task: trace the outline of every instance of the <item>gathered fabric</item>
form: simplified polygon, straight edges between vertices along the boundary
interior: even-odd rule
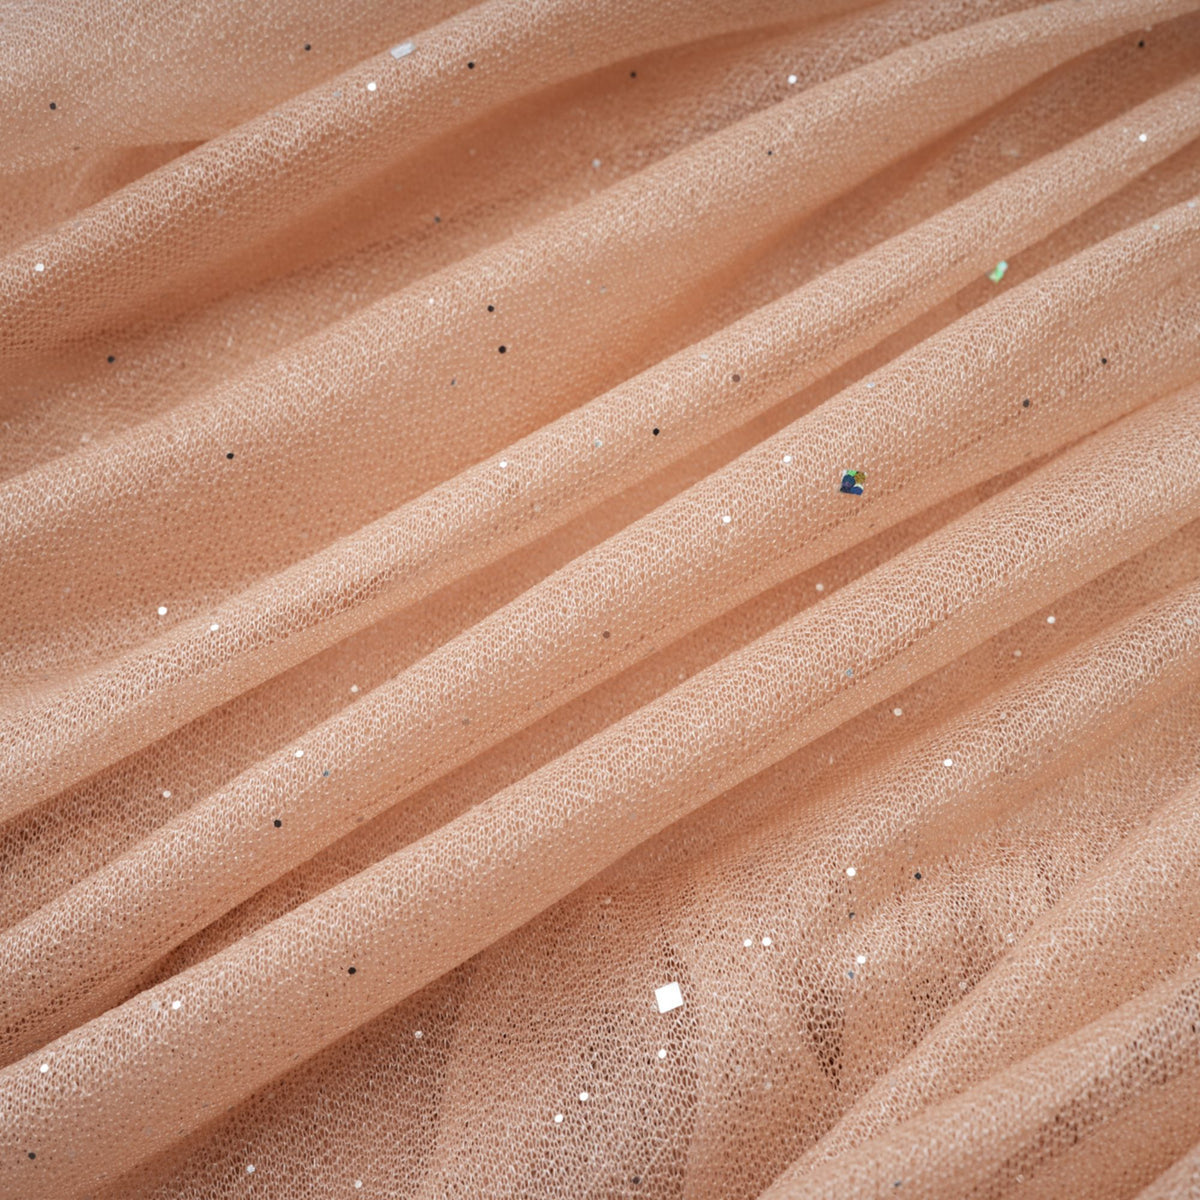
[[[1200,0],[407,0],[276,0],[269,6],[3,0],[0,15],[0,1200],[224,1200],[928,1197],[1173,1200],[1200,1190]]]

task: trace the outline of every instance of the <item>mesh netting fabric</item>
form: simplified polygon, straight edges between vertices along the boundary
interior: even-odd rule
[[[815,0],[519,0],[166,5],[6,0],[0,79],[0,664],[0,1198],[58,1200],[392,1197],[1183,1197],[1200,1187],[1200,0]]]

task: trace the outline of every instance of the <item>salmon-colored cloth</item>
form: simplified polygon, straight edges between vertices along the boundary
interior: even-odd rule
[[[487,0],[273,0],[268,4],[5,0],[0,58],[0,1193],[3,1200],[436,1200],[1196,1197],[1200,1183],[1200,0]]]

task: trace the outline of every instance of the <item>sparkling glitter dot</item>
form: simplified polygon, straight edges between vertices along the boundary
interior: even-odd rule
[[[789,85],[795,85],[798,81],[798,77],[794,74],[789,74],[787,77],[787,81]]]
[[[1018,649],[1013,651],[1013,657],[1018,658],[1022,658],[1022,651]]]
[[[1148,140],[1148,136],[1146,133],[1142,133],[1138,135],[1139,142],[1144,143]]]
[[[897,707],[892,710],[895,717],[899,717],[902,716],[903,712],[902,708]]]
[[[747,948],[751,947],[753,944],[753,938],[744,938],[743,941],[743,946]]]
[[[773,944],[770,936],[764,936],[761,940],[761,944],[765,947],[769,947]]]
[[[554,1122],[557,1124],[561,1124],[564,1119],[564,1113],[556,1113],[554,1116]]]
[[[593,158],[591,166],[592,165],[593,169],[598,169],[601,165],[601,160],[598,158]]]
[[[857,964],[861,965],[865,964],[867,960],[865,955],[860,954],[857,955],[855,960]]]
[[[220,627],[219,624],[214,622],[210,626],[210,631],[214,632],[218,631]]]
[[[819,594],[825,590],[825,586],[822,582],[815,583],[815,589]]]
[[[44,1074],[49,1072],[50,1068],[48,1063],[42,1063],[39,1068],[40,1073]]]
[[[170,799],[172,794],[170,790],[162,790],[162,797],[165,799]]]
[[[1048,624],[1052,625],[1056,623],[1056,618],[1052,614],[1046,618]]]
[[[502,460],[498,463],[501,469],[506,469],[508,466],[508,460]]]
[[[587,1102],[590,1098],[590,1094],[586,1091],[582,1091],[579,1095],[579,1100],[582,1102]]]
[[[943,764],[945,767],[949,767],[953,766],[953,759],[948,757],[943,760]]]
[[[370,92],[375,92],[377,88],[376,82],[372,81],[367,84],[367,90]]]
[[[664,1048],[660,1048],[657,1053],[660,1060],[667,1058],[667,1050]]]
[[[351,694],[358,694],[359,690],[358,685],[354,684],[356,685],[351,685],[350,690]]]
[[[294,752],[294,757],[299,758],[303,757],[304,753],[303,749],[299,749]]]
[[[179,999],[172,1001],[171,1007],[173,1011],[177,1011],[182,1007],[182,1003]]]
[[[354,1187],[357,1189],[361,1189],[363,1185],[363,1181],[357,1178],[354,1182]]]
[[[790,464],[793,460],[792,455],[788,454],[783,457],[784,464]]]
[[[846,868],[846,875],[852,878],[856,876],[857,872],[856,868],[852,866]]]
[[[721,519],[723,524],[730,524],[732,519],[731,515],[724,514]]]
[[[166,606],[159,605],[157,609],[158,616],[164,616],[167,614],[168,610]]]
[[[34,267],[35,272],[39,273],[44,272],[45,268],[45,264],[42,262],[37,262]]]
[[[250,1174],[254,1173],[256,1168],[253,1164],[248,1164],[246,1167],[246,1173]]]

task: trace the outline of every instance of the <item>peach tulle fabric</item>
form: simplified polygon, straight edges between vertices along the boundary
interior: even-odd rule
[[[160,0],[4,0],[0,66],[0,1196],[7,1200],[332,1200],[342,1198],[1178,1198],[1200,1188],[1200,0],[439,0],[168,4]]]

